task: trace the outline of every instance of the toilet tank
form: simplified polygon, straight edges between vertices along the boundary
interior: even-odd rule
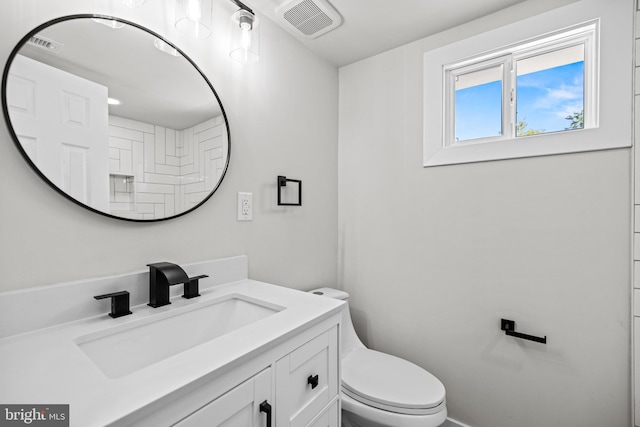
[[[341,343],[340,350],[342,359],[344,357],[355,348],[364,348],[364,345],[356,334],[352,321],[348,303],[349,294],[347,292],[331,288],[325,287],[308,291],[316,295],[347,301],[341,315],[342,316]]]

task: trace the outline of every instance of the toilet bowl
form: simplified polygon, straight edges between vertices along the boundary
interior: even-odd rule
[[[348,303],[342,313],[342,324],[340,349],[342,382],[341,387],[342,427],[438,427],[446,420],[447,414],[444,386],[437,378],[422,368],[406,360],[391,355],[366,348],[357,335],[352,323]],[[320,295],[347,301],[349,293],[331,288],[319,288],[309,292]]]

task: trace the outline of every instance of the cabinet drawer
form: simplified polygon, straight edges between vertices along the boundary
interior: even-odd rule
[[[327,406],[334,397],[338,395],[339,387],[338,352],[338,330],[336,326],[309,341],[276,363],[276,400],[277,404],[276,417],[278,427],[305,427]]]

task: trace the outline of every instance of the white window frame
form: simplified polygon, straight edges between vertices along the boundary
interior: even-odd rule
[[[481,143],[518,138],[526,138],[534,136],[517,137],[516,133],[517,75],[516,65],[518,61],[574,46],[583,45],[584,49],[584,129],[597,127],[598,119],[597,85],[598,79],[597,42],[597,21],[582,26],[567,30],[502,49],[498,52],[469,59],[444,66],[443,71],[445,94],[443,107],[445,119],[444,146],[450,146],[464,144]],[[459,141],[455,141],[455,86],[456,76],[497,66],[502,64],[502,127],[500,136],[486,137]],[[573,132],[580,130],[566,130]]]
[[[510,79],[511,59],[509,55],[503,55],[497,57],[469,62],[453,64],[444,68],[444,86],[446,89],[443,108],[445,116],[445,128],[443,144],[446,146],[475,143],[489,142],[506,138],[505,131],[509,127],[504,125],[510,122],[510,110],[504,107],[510,103],[508,84]],[[491,68],[502,65],[502,98],[501,136],[487,137],[459,141],[455,141],[455,102],[456,92],[455,88],[456,76]]]
[[[610,149],[631,146],[631,123],[632,89],[631,65],[623,61],[613,61],[612,58],[628,58],[629,42],[620,21],[620,11],[595,1],[573,5],[519,21],[497,29],[426,52],[424,56],[423,167],[444,165]],[[498,138],[482,138],[452,143],[454,129],[446,117],[446,112],[452,113],[450,94],[447,90],[446,70],[467,66],[509,55],[513,61],[550,49],[548,43],[566,44],[579,44],[582,31],[591,26],[595,27],[595,34],[585,46],[585,84],[585,108],[585,128],[568,131],[550,132],[532,136],[518,137],[504,134]],[[600,61],[601,52],[606,52],[608,60]],[[509,130],[516,117],[509,117]],[[515,72],[510,77],[515,85]]]
[[[513,53],[513,68],[512,73],[513,89],[515,94],[513,103],[517,102],[515,90],[517,71],[516,67],[517,61],[558,50],[579,45],[584,45],[584,121],[584,128],[579,130],[571,130],[571,132],[598,127],[599,106],[598,93],[599,71],[598,44],[599,22],[595,21],[567,31],[562,31],[550,37],[546,37],[518,50]]]

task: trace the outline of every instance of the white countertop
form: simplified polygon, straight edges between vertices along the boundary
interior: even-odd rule
[[[277,345],[297,333],[340,311],[344,302],[248,279],[201,290],[201,297],[192,299],[172,298],[172,304],[156,309],[143,304],[131,307],[133,314],[114,319],[104,314],[30,332],[0,339],[0,400],[3,404],[70,404],[70,426],[83,427],[108,425],[207,375],[228,370],[248,359]],[[241,294],[283,307],[282,311],[119,378],[108,378],[73,341],[81,336],[147,318],[224,297],[231,294]]]

